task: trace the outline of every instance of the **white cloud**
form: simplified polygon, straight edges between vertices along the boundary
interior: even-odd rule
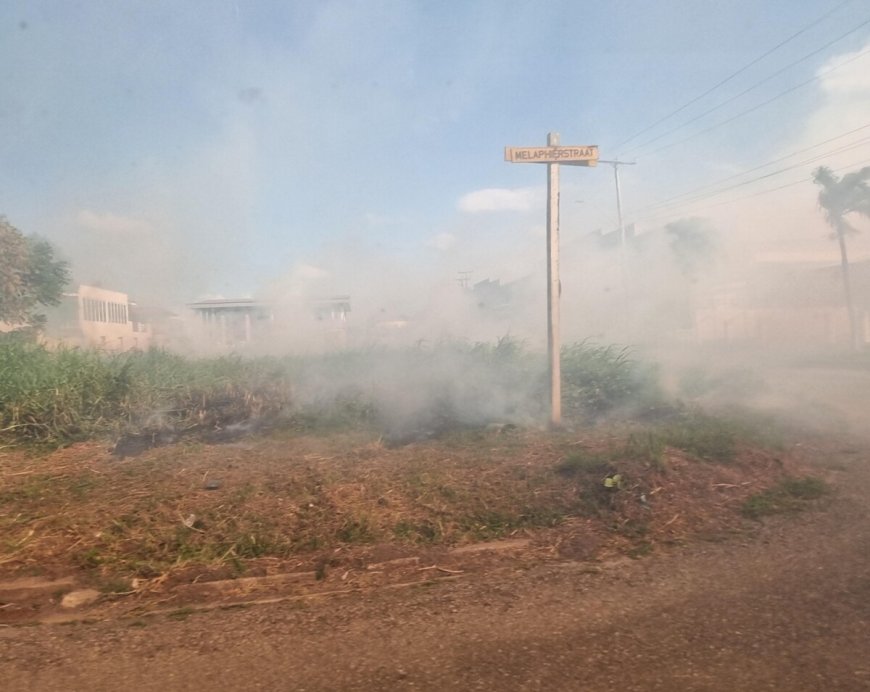
[[[366,212],[364,215],[364,219],[367,225],[371,227],[383,227],[399,225],[407,222],[407,219],[401,216],[375,213],[376,212]]]
[[[841,93],[853,97],[861,95],[866,97],[870,92],[870,53],[866,52],[870,49],[870,44],[866,44],[854,52],[835,56],[826,62],[817,72],[822,78],[823,90],[832,94]]]
[[[436,235],[428,240],[426,246],[442,252],[446,252],[454,247],[456,243],[456,237],[451,233],[445,232]]]
[[[295,274],[301,279],[315,279],[328,277],[330,275],[329,271],[311,264],[300,263],[295,268]]]
[[[810,181],[813,169],[820,165],[828,166],[839,176],[866,165],[870,155],[870,144],[867,140],[868,130],[864,129],[870,109],[870,53],[865,53],[870,47],[866,42],[859,50],[832,56],[817,72],[821,76],[817,102],[796,137],[783,146],[783,155],[811,150],[811,154],[803,153],[788,161],[796,163],[808,156],[818,155],[818,159],[811,158],[791,172],[774,180],[785,187],[779,191],[773,191],[773,180],[758,190],[772,189],[771,193],[748,199],[737,205],[729,205],[712,215],[723,219],[720,226],[747,229],[741,236],[744,246],[753,248],[753,254],[762,258],[787,257],[795,261],[811,258],[817,261],[837,262],[839,258],[838,245],[830,240],[830,231],[817,205],[818,188]],[[850,258],[856,260],[870,257],[870,234],[859,233],[849,238]],[[803,184],[788,185],[798,181],[803,174]],[[859,219],[859,227],[866,228]]]
[[[146,221],[132,217],[119,215],[108,212],[99,212],[83,209],[76,214],[76,221],[79,226],[85,229],[113,236],[136,236],[151,235],[154,230],[153,226]]]
[[[543,189],[535,187],[513,189],[499,188],[488,188],[468,193],[462,196],[458,203],[458,207],[461,211],[471,213],[503,211],[529,211],[543,206],[544,196]]]

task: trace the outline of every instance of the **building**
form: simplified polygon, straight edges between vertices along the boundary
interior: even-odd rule
[[[94,286],[80,285],[76,291],[62,294],[60,304],[46,311],[46,324],[43,336],[44,342],[50,346],[92,347],[110,351],[124,351],[132,349],[148,349],[152,344],[152,330],[150,325],[137,315],[137,306],[130,302],[127,294]]]
[[[740,279],[707,291],[700,301],[696,313],[696,333],[699,341],[792,346],[848,346],[851,338],[848,312],[845,303],[841,269],[840,265],[786,264],[767,263],[757,265]],[[870,343],[870,261],[850,264],[851,280],[859,343]]]
[[[249,298],[233,299],[209,299],[187,304],[195,316],[193,326],[195,340],[206,350],[221,351],[262,351],[274,346],[299,346],[324,348],[344,346],[346,341],[346,321],[351,308],[349,295],[341,295],[302,301],[298,304],[280,303]]]

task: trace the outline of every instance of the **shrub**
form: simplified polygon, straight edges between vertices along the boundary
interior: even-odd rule
[[[631,413],[635,413],[659,403],[662,398],[655,369],[632,359],[628,348],[619,348],[612,346],[597,346],[584,341],[567,346],[562,350],[563,404],[567,414],[594,420],[617,409],[624,409]]]

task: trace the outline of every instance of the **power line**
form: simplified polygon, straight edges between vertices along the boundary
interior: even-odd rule
[[[830,69],[818,74],[811,78],[791,87],[760,103],[750,108],[706,128],[693,133],[685,137],[653,150],[649,155],[663,151],[732,122],[773,102],[830,74],[848,64],[870,53],[870,47],[835,66]]]
[[[725,100],[692,118],[651,139],[645,141],[633,147],[628,151],[636,151],[658,141],[667,136],[697,121],[731,103],[763,84],[777,77],[798,64],[814,56],[859,30],[870,23],[870,18],[817,49],[792,62],[779,70],[750,86],[739,93]]]
[[[868,124],[781,157],[711,183],[663,200],[645,205],[632,211],[636,213],[681,204],[691,203],[703,199],[715,196],[724,192],[756,181],[761,180],[832,155],[848,151],[870,141],[870,137],[866,137],[814,156],[798,163],[771,173],[768,173],[740,183],[704,194],[682,202],[675,202],[684,197],[690,197],[710,188],[714,188],[736,178],[740,178],[748,174],[765,168],[821,146],[859,131],[870,128],[870,122]]]
[[[774,188],[762,191],[717,204],[717,206],[722,204],[731,203],[760,196],[781,190],[789,187],[808,182],[807,178],[802,179]],[[831,169],[833,173],[848,169],[854,168],[858,166],[863,166],[870,163],[870,160],[865,160],[833,169]]]
[[[843,7],[851,2],[851,0],[845,0],[778,44],[711,87],[704,92],[670,113],[657,120],[650,125],[614,146],[613,149],[617,149],[645,133],[704,98],[714,91],[732,80],[782,47],[823,21]]]
[[[655,214],[638,220],[641,221],[652,221],[659,218],[673,218],[678,215],[682,216],[688,213],[699,213],[709,209],[738,202],[776,192],[791,187],[808,182],[810,178],[804,177],[800,179],[777,187],[764,190],[754,193],[731,199],[709,204],[699,209],[694,209],[689,211]],[[870,160],[866,160],[831,169],[834,173],[840,171],[870,164]]]
[[[662,205],[661,211],[669,206],[684,206],[688,204],[693,204],[722,194],[726,192],[746,186],[759,181],[767,179],[838,154],[856,149],[870,142],[870,136],[859,141],[822,154],[817,155],[809,158],[787,167],[730,186],[716,191],[707,195],[702,195],[693,199],[674,205]]]
[[[855,133],[865,129],[870,128],[870,123],[822,141],[765,163],[710,183],[671,197],[661,201],[644,206],[634,212],[644,210],[651,208],[664,205],[674,200],[690,195],[731,180],[767,167],[786,160],[802,153],[806,152]]]

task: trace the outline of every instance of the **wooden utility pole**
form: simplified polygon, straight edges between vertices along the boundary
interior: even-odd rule
[[[621,271],[623,286],[623,292],[625,292],[626,262],[626,233],[622,213],[620,180],[619,173],[619,166],[626,165],[636,165],[636,162],[625,162],[617,160],[599,160],[598,163],[604,163],[613,165],[614,172],[618,225],[620,237]]]
[[[561,424],[561,367],[560,308],[561,286],[559,270],[559,246],[560,172],[558,163],[548,163],[547,168],[547,285],[548,335],[548,359],[550,379],[551,424],[555,426]],[[548,133],[548,146],[559,146],[559,133]]]
[[[559,133],[548,133],[547,147],[506,147],[505,160],[514,163],[546,163],[548,168],[547,237],[547,287],[548,319],[548,354],[550,381],[551,425],[556,426],[561,425],[561,365],[560,306],[561,284],[559,274],[559,254],[560,164],[580,166],[596,166],[598,159],[598,146],[559,146]]]

